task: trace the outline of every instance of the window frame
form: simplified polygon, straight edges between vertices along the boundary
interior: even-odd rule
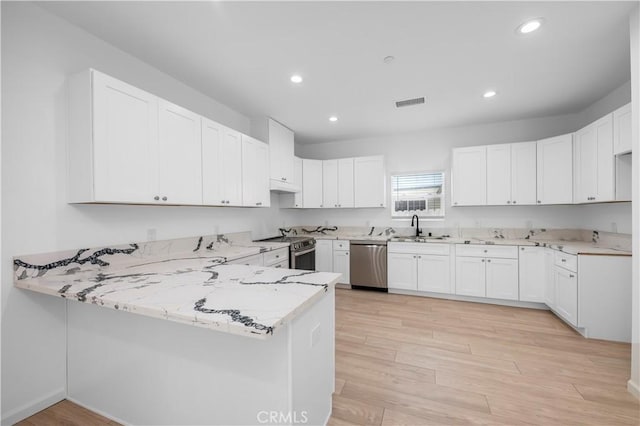
[[[422,175],[427,175],[440,174],[442,177],[442,193],[440,198],[441,206],[441,215],[427,215],[415,213],[413,214],[418,214],[419,220],[430,221],[444,221],[446,217],[446,211],[445,207],[446,203],[447,187],[447,171],[439,169],[437,170],[408,171],[400,172],[391,172],[389,175],[390,201],[390,212],[392,220],[407,220],[412,218],[412,215],[396,215],[395,206],[395,198],[394,177],[399,176]]]

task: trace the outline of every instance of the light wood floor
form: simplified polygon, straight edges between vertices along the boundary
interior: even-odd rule
[[[328,425],[423,425],[494,424],[511,425],[530,424],[553,425],[640,425],[640,405],[626,390],[630,364],[630,345],[583,339],[550,312],[353,290],[336,290],[336,393],[333,399],[333,415]],[[113,426],[117,424],[64,400],[18,425]]]

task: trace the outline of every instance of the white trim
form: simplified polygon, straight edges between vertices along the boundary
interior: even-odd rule
[[[120,424],[125,425],[131,425],[131,423],[125,421],[119,418],[109,414],[92,406],[81,402],[73,397],[67,396],[66,399],[71,402],[75,404],[93,412],[101,416]]]
[[[66,393],[64,388],[61,388],[40,398],[27,403],[9,412],[2,418],[1,423],[3,425],[12,425],[33,415],[65,399],[66,397]]]
[[[545,310],[550,310],[546,304],[534,302],[527,302],[515,300],[509,300],[485,298],[452,294],[438,293],[397,289],[389,288],[387,293],[435,298],[442,299],[481,303],[517,307]]]
[[[630,393],[636,398],[640,400],[640,386],[632,381],[630,378],[627,383],[627,389],[629,393]]]

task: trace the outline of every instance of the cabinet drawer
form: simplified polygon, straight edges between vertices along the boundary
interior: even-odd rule
[[[390,242],[388,245],[388,252],[395,253],[419,254],[432,255],[449,255],[451,245],[446,243],[422,243],[400,242]]]
[[[348,240],[336,240],[334,241],[333,242],[333,250],[349,250],[350,248],[350,241]]]
[[[490,245],[456,244],[456,256],[482,257],[503,258],[514,259],[518,259],[518,253],[517,246],[502,246]]]
[[[263,264],[263,255],[261,254],[255,254],[257,255],[253,255],[233,260],[227,262],[227,264],[233,265],[234,264],[247,265],[251,265],[262,266]]]
[[[282,261],[268,266],[275,268],[289,269],[289,262],[288,260],[284,260]]]
[[[288,262],[289,258],[288,259],[289,249],[287,247],[263,253],[264,259],[264,266],[272,266],[275,264],[280,263],[284,261]]]
[[[557,251],[556,250],[555,255],[555,265],[559,266],[574,272],[577,272],[577,256]]]

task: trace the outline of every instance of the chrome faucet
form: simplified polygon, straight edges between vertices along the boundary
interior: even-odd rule
[[[412,228],[414,225],[414,218],[415,220],[416,232],[415,236],[416,238],[419,237],[422,232],[419,227],[419,216],[414,214],[412,217],[411,224]]]

